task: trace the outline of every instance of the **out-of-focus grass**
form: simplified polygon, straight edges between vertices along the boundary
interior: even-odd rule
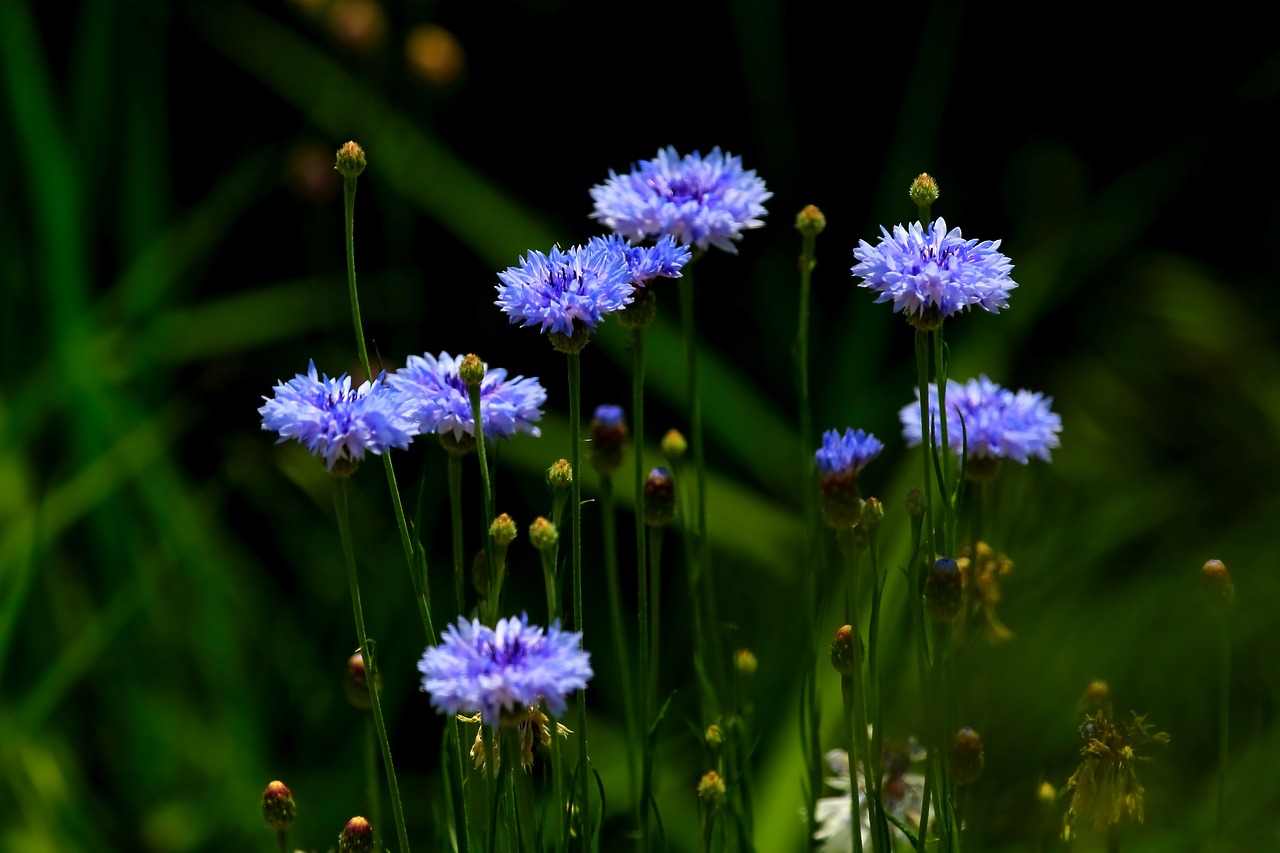
[[[538,472],[567,451],[561,367],[531,330],[507,330],[492,302],[492,280],[456,281],[385,235],[427,233],[472,266],[498,270],[527,250],[579,239],[583,224],[564,234],[558,199],[521,197],[455,150],[404,90],[323,39],[300,11],[269,18],[247,6],[141,3],[122,9],[107,1],[81,3],[74,20],[56,21],[30,3],[0,3],[1,142],[19,167],[0,173],[0,263],[5,301],[0,338],[0,847],[17,850],[269,850],[256,799],[270,778],[285,778],[300,799],[297,845],[320,848],[363,803],[362,719],[341,700],[340,673],[353,644],[325,476],[301,449],[271,444],[253,414],[261,394],[314,358],[330,374],[351,363],[336,202],[319,214],[319,248],[302,221],[277,218],[281,163],[298,135],[356,136],[371,152],[355,230],[366,304],[383,357],[394,365],[405,340],[430,350],[495,339],[539,366],[553,397],[542,440],[519,439],[501,451],[500,508],[532,516],[546,510]],[[971,724],[987,735],[987,771],[968,804],[973,849],[1027,849],[1046,822],[1033,797],[1041,779],[1062,785],[1077,758],[1075,698],[1092,677],[1110,681],[1119,707],[1142,711],[1173,739],[1144,770],[1148,818],[1125,849],[1201,849],[1214,823],[1215,725],[1212,638],[1197,597],[1198,565],[1222,557],[1236,574],[1229,838],[1264,849],[1280,840],[1280,790],[1271,771],[1280,676],[1270,639],[1275,609],[1280,350],[1275,337],[1274,264],[1247,274],[1197,243],[1149,245],[1146,238],[1223,144],[1210,134],[1161,141],[1145,158],[1090,188],[1086,159],[1064,143],[1028,139],[987,187],[1002,186],[1018,282],[1008,313],[960,318],[949,331],[955,376],[978,374],[1051,393],[1065,428],[1054,463],[1004,472],[995,492],[990,536],[1018,565],[1005,584],[1002,616],[1018,636],[1006,646],[973,649],[964,687]],[[700,293],[726,292],[701,360],[712,462],[711,521],[731,642],[755,650],[757,848],[801,848],[796,661],[827,638],[799,636],[800,490],[788,351],[794,306],[792,210],[808,202],[888,225],[909,216],[899,179],[947,151],[944,78],[966,63],[964,36],[947,11],[933,11],[901,104],[889,104],[892,143],[869,190],[794,188],[759,167],[776,194],[766,230],[746,236],[742,258],[708,258],[697,272]],[[911,400],[908,329],[848,280],[849,246],[870,227],[837,220],[819,241],[814,379],[818,428],[867,426],[891,445],[865,478],[893,511],[884,532],[886,564],[901,565],[907,529],[897,509],[919,472],[896,438],[896,409]],[[384,654],[387,705],[414,837],[430,847],[440,722],[417,689],[414,662],[423,647],[379,477],[352,480],[370,617]],[[686,657],[672,652],[663,688],[680,689],[662,747],[658,791],[672,848],[693,849],[699,720]],[[211,123],[244,153],[219,173],[189,159],[187,130],[168,120],[183,92],[166,84],[166,52],[176,32],[226,79],[227,101],[209,104]],[[626,812],[615,682],[602,640],[591,701],[596,757],[610,794],[610,843],[620,844]],[[429,447],[396,457],[412,513],[421,476],[434,589],[449,589],[439,454]],[[649,334],[650,437],[681,421],[683,382],[675,326],[666,315]],[[607,323],[586,358],[590,403],[627,399],[625,335]],[[902,644],[889,640],[891,736],[917,733],[923,714]],[[810,116],[795,127],[754,117],[751,130],[781,176],[796,175]],[[552,172],[587,154],[594,174],[653,152],[612,131],[590,148],[573,137]],[[247,130],[233,106],[265,93],[297,120]],[[756,52],[771,47],[758,21],[782,18],[781,4],[758,18],[737,7],[737,35]],[[788,90],[749,63],[744,79],[768,116]],[[835,678],[821,679],[824,747],[840,745]],[[1276,65],[1261,61],[1240,103],[1274,103]],[[673,577],[663,634],[679,641],[688,610]],[[885,631],[902,633],[902,576],[891,567]],[[949,212],[966,208],[944,178],[940,211],[969,236],[989,236]],[[558,123],[545,117],[524,132],[551,132],[610,115],[604,108]],[[264,227],[298,257],[269,256],[252,230]],[[514,598],[535,607],[540,590],[516,577]],[[1254,212],[1274,237],[1275,205]],[[419,341],[424,329],[454,334],[450,342]]]

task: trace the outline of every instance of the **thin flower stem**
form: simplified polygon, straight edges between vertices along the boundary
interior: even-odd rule
[[[618,674],[621,682],[625,724],[628,741],[626,753],[629,783],[633,800],[636,793],[636,709],[633,705],[632,670],[630,666],[625,624],[622,607],[617,552],[616,508],[611,474],[601,474],[601,518],[604,543],[605,569]]]
[[[933,459],[932,420],[929,408],[928,382],[929,358],[928,333],[917,329],[915,333],[915,346],[921,413],[922,435],[921,445],[922,451],[923,494],[925,506],[923,527],[926,565],[931,564],[937,555],[934,532],[932,489],[933,471],[932,463]]]
[[[632,362],[632,430],[634,454],[634,516],[637,562],[638,630],[639,684],[642,691],[648,683],[648,639],[649,635],[648,614],[645,503],[644,487],[646,476],[644,460],[644,394],[645,370],[644,328],[631,328],[630,343]],[[632,739],[628,753],[629,758],[638,745],[641,756],[641,794],[637,803],[641,850],[647,850],[649,841],[647,829],[649,808],[646,777],[651,760],[648,732],[650,715],[648,703],[644,699],[628,714],[629,732]]]
[[[391,799],[391,803],[401,851],[406,853],[410,851],[399,791],[382,713],[377,682],[377,671],[374,652],[365,627],[348,512],[347,484],[343,479],[335,493],[335,510],[348,576],[359,645],[366,665],[366,673],[373,717],[381,748],[384,766]]]
[[[948,419],[946,415],[946,362],[943,338],[943,327],[941,323],[932,334],[935,364],[934,369],[935,384],[938,390],[940,448],[936,451],[941,457],[939,468],[939,493],[942,518],[938,523],[942,534],[941,550],[945,556],[954,556],[956,548],[955,506],[953,502],[954,496],[948,482],[948,471],[950,459],[950,447],[948,437]],[[931,450],[936,446],[930,441],[929,446]],[[926,387],[922,393],[928,393]]]
[[[650,625],[649,642],[647,700],[648,716],[652,717],[657,707],[657,692],[658,674],[661,669],[660,662],[661,612],[661,558],[665,528],[661,526],[654,526],[649,528],[649,546],[648,551],[650,564],[648,573],[650,610]]]
[[[374,849],[382,849],[380,843],[382,836],[380,789],[377,777],[377,761],[376,730],[370,718],[366,716],[365,723],[365,743],[364,747],[367,794],[369,805],[370,819],[374,835]]]
[[[883,733],[883,711],[882,688],[878,657],[879,651],[878,637],[880,609],[884,578],[879,565],[877,526],[870,526],[868,536],[873,585],[868,637],[868,673],[869,685],[865,693],[868,698],[868,713],[872,723],[872,740],[868,752],[868,775],[874,785],[873,818],[873,837],[876,842],[876,850],[891,850],[888,824],[883,805],[883,764],[882,755]]]
[[[572,472],[571,495],[573,524],[572,539],[572,564],[575,630],[585,637],[582,586],[581,511],[581,472],[580,459],[581,429],[581,405],[580,401],[581,371],[579,353],[567,353],[570,409],[571,468]],[[590,850],[592,846],[591,818],[589,792],[589,765],[586,723],[585,690],[580,687],[576,693],[578,723],[580,820],[584,849]]]
[[[1121,846],[1121,835],[1119,825],[1113,823],[1108,826],[1107,839],[1107,853],[1119,853]]]
[[[559,598],[558,594],[555,563],[556,559],[556,549],[546,549],[539,552],[542,569],[543,573],[548,615],[547,620],[548,625],[553,624],[560,616]]]
[[[861,808],[857,779],[861,773],[871,816],[878,813],[874,800],[878,786],[873,782],[869,758],[865,704],[866,698],[862,677],[862,650],[859,612],[860,596],[859,552],[854,543],[852,528],[839,531],[840,549],[844,554],[846,566],[847,614],[848,622],[854,633],[852,675],[842,679],[846,708],[846,724],[850,737],[849,754],[854,845],[855,851],[861,851]]]
[[[1226,785],[1228,761],[1229,706],[1230,670],[1230,641],[1229,620],[1226,615],[1218,616],[1219,626],[1219,653],[1220,667],[1219,680],[1219,761],[1217,787],[1217,814],[1216,835],[1220,846],[1225,834],[1226,810]]]
[[[452,550],[456,609],[459,616],[465,616],[465,582],[462,501],[462,456],[449,452],[447,465],[448,475],[448,484],[451,514]]]
[[[800,433],[800,457],[804,502],[804,576],[808,594],[805,598],[812,603],[806,610],[806,633],[810,660],[805,664],[814,673],[805,679],[803,698],[806,718],[802,722],[802,749],[806,769],[805,812],[808,817],[810,839],[817,829],[816,803],[822,784],[822,752],[818,734],[820,727],[820,709],[817,697],[817,656],[813,650],[813,639],[817,632],[817,612],[822,605],[817,600],[817,536],[818,516],[815,490],[811,486],[814,478],[813,429],[809,374],[809,334],[812,273],[815,266],[816,230],[802,230],[802,250],[800,258],[800,287],[797,330],[794,354],[796,360]]]
[[[289,853],[289,849],[287,839],[287,829],[277,829],[275,833],[278,847],[279,853]]]
[[[913,548],[909,570],[912,615],[917,627],[918,641],[917,657],[923,703],[928,709],[931,690],[929,650],[920,578],[921,558],[925,565],[931,565],[936,556],[932,507],[932,463],[933,440],[928,391],[929,349],[928,332],[917,329],[915,333],[915,351],[921,413],[922,435],[921,439],[924,509],[922,518],[913,522]],[[919,837],[922,846],[927,838],[930,807],[930,798],[934,793],[936,754],[939,746],[934,735],[934,727],[931,720],[925,727],[928,754],[922,800]]]
[[[457,775],[457,785],[451,793],[455,824],[457,828],[457,853],[466,853],[471,844],[470,829],[470,808],[466,794],[467,764],[462,738],[462,728],[456,714],[450,714],[449,719],[449,739],[454,743],[454,770]]]
[[[356,276],[354,260],[354,240],[353,233],[354,205],[357,183],[357,177],[344,177],[344,226],[349,295],[358,355],[366,379],[373,380],[363,330],[356,283]]]
[[[651,772],[652,768],[652,751],[649,730],[652,723],[649,685],[651,664],[649,659],[651,627],[649,604],[648,565],[640,564],[637,575],[639,683],[639,730],[641,754],[641,783],[640,798],[637,804],[640,839],[640,850],[645,851],[650,850],[649,825]],[[638,514],[643,520],[643,509]]]

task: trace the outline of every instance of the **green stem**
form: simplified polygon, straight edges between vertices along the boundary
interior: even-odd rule
[[[650,620],[647,697],[647,715],[651,718],[656,711],[657,705],[657,686],[660,669],[661,605],[661,558],[664,528],[660,526],[654,526],[649,528],[649,544],[648,553],[650,562],[648,576],[649,584]]]
[[[651,664],[649,659],[650,649],[651,623],[649,603],[648,565],[640,564],[637,573],[639,685],[639,729],[641,753],[641,784],[640,797],[637,804],[640,839],[640,849],[647,852],[650,848],[649,826],[651,772],[653,763],[652,748],[649,730],[652,723],[649,686],[651,682],[650,674]],[[643,509],[638,514],[643,520]]]
[[[644,486],[647,474],[644,462],[644,400],[645,366],[644,329],[631,328],[630,343],[632,362],[632,429],[634,453],[634,518],[637,564],[639,684],[644,691],[648,682],[648,640],[649,634],[648,613],[645,502]],[[641,703],[628,714],[632,740],[628,752],[629,760],[638,736],[641,756],[641,791],[637,806],[637,821],[640,833],[640,850],[647,850],[649,845],[648,828],[649,798],[647,779],[651,762],[648,728],[651,722],[648,703],[642,698]]]
[[[449,494],[451,514],[452,554],[454,573],[455,600],[458,616],[465,616],[465,579],[462,504],[462,457],[455,453],[449,452],[447,465]],[[486,565],[487,572],[493,568]]]
[[[928,381],[929,359],[929,341],[927,332],[917,329],[914,339],[921,420],[921,441],[924,511],[921,519],[913,521],[913,546],[909,577],[911,588],[911,608],[918,635],[917,655],[923,706],[929,709],[931,680],[927,632],[920,581],[921,565],[931,566],[936,557],[932,508],[933,450],[932,418],[929,409]],[[939,746],[934,736],[935,726],[927,719],[925,728],[926,746],[928,751],[920,820],[920,844],[925,843],[934,784],[936,757]]]
[[[278,847],[279,853],[289,853],[289,850],[287,840],[287,829],[277,829],[275,833]]]
[[[372,713],[380,744],[401,851],[408,853],[410,849],[402,809],[400,796],[382,712],[377,683],[377,671],[374,651],[366,630],[359,588],[353,544],[350,531],[346,480],[340,482],[335,494],[335,507],[341,541],[347,569],[359,645],[366,664]]]
[[[572,483],[571,494],[573,527],[572,538],[572,565],[575,629],[585,637],[582,585],[581,512],[581,468],[580,464],[581,422],[580,388],[581,384],[580,353],[567,353],[570,406],[570,427]],[[591,818],[589,794],[589,762],[587,746],[585,691],[580,688],[576,693],[577,714],[578,718],[580,823],[584,849],[590,850],[592,846]]]
[[[1219,710],[1219,762],[1217,786],[1217,818],[1216,833],[1219,844],[1225,836],[1226,808],[1226,785],[1228,762],[1229,704],[1230,670],[1230,642],[1229,619],[1224,615],[1219,617],[1219,657],[1220,661]]]
[[[616,672],[620,678],[628,743],[626,755],[631,796],[635,799],[636,769],[635,743],[636,733],[635,709],[632,703],[632,674],[627,647],[625,623],[622,608],[617,550],[616,513],[612,477],[608,474],[601,474],[601,498],[600,502],[604,544],[605,570],[617,666]]]
[[[376,730],[370,718],[366,717],[365,722],[365,763],[367,794],[370,812],[370,819],[374,834],[374,849],[379,850],[383,849],[380,843],[382,837],[381,828],[381,810],[380,793],[377,774]]]
[[[1107,834],[1107,853],[1119,853],[1121,845],[1121,836],[1120,829],[1118,824],[1109,824]]]
[[[868,752],[868,768],[867,773],[873,787],[873,837],[876,842],[876,850],[891,850],[890,837],[886,815],[883,806],[883,710],[881,678],[879,668],[879,643],[878,638],[880,609],[884,578],[879,565],[877,526],[871,526],[868,533],[873,586],[868,634],[868,675],[869,685],[866,691],[870,718],[873,723],[871,743]]]
[[[864,688],[862,678],[862,655],[859,610],[860,601],[858,564],[859,554],[850,528],[839,531],[840,549],[845,556],[847,592],[847,620],[854,634],[852,675],[841,678],[845,704],[846,725],[850,739],[849,756],[852,824],[855,851],[862,851],[861,826],[861,808],[857,779],[861,771],[872,816],[876,814],[874,799],[876,787],[872,782],[869,763]]]
[[[932,333],[934,357],[934,379],[938,392],[940,449],[937,450],[941,460],[939,466],[939,489],[942,518],[939,523],[943,538],[941,549],[945,556],[954,556],[956,549],[955,505],[952,490],[948,483],[948,472],[951,460],[951,454],[948,436],[948,421],[946,403],[946,369],[943,336],[943,326],[940,324]],[[931,449],[935,446],[930,442]]]
[[[553,624],[560,616],[559,600],[555,565],[556,559],[556,549],[539,550],[540,561],[543,573],[545,590],[547,601],[547,625]]]
[[[359,303],[354,260],[354,240],[353,233],[354,205],[357,182],[356,177],[344,177],[344,223],[348,286],[352,317],[359,359],[366,379],[373,380],[362,325]]]

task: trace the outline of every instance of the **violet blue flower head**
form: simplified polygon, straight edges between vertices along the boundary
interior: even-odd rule
[[[564,714],[567,693],[584,687],[593,674],[588,653],[580,648],[581,633],[560,631],[558,621],[546,630],[528,623],[527,614],[499,621],[495,629],[484,625],[478,619],[469,621],[461,617],[443,633],[441,644],[427,649],[418,666],[423,675],[423,689],[430,694],[432,706],[443,714],[480,711],[484,724],[497,728],[504,712],[514,713],[544,701],[552,716]]]
[[[541,330],[573,337],[576,324],[593,333],[605,315],[620,309],[631,302],[634,289],[631,272],[626,257],[602,238],[596,236],[585,246],[574,246],[565,252],[555,245],[547,255],[533,249],[519,259],[519,265],[498,273],[501,284],[496,287],[498,298],[495,303],[509,316],[511,322],[526,326],[541,326]]]
[[[615,233],[601,239],[608,245],[625,256],[631,275],[633,284],[637,287],[645,287],[653,280],[659,277],[676,278],[681,277],[681,270],[691,259],[691,251],[685,246],[678,244],[673,236],[668,235],[662,238],[653,246],[634,246],[625,236]]]
[[[947,442],[953,451],[959,454],[966,445],[970,460],[1009,459],[1025,465],[1032,456],[1049,462],[1051,449],[1058,447],[1062,427],[1060,416],[1050,410],[1052,398],[1025,390],[1014,392],[1004,388],[982,375],[963,384],[951,380],[947,381]],[[922,438],[919,392],[917,388],[915,402],[903,407],[900,413],[904,438],[910,446],[920,445]],[[937,385],[932,382],[929,387],[929,405],[936,445],[941,446]]]
[[[406,401],[408,414],[418,422],[420,433],[450,434],[455,441],[475,434],[471,403],[466,383],[458,375],[464,356],[453,356],[443,351],[437,358],[429,354],[409,356],[405,366],[388,377],[387,382]],[[485,437],[491,440],[509,439],[520,431],[536,437],[541,433],[535,423],[543,416],[540,406],[546,402],[547,393],[536,378],[517,377],[509,380],[505,369],[486,366],[483,379],[480,385],[481,417]]]
[[[736,255],[735,241],[741,240],[743,230],[761,227],[766,213],[763,203],[772,196],[754,170],[743,170],[740,157],[723,154],[717,146],[704,158],[696,151],[681,158],[672,146],[658,151],[656,158],[634,165],[630,173],[620,176],[610,169],[608,180],[590,190],[595,210],[590,216],[601,221],[609,228],[633,240],[671,236],[682,244],[695,246],[704,252],[710,245]]]
[[[328,471],[341,474],[349,473],[367,452],[380,454],[391,448],[405,449],[418,431],[417,422],[406,414],[404,402],[385,383],[385,374],[354,389],[347,373],[335,378],[318,375],[313,360],[306,375],[299,374],[286,383],[277,383],[272,398],[262,397],[267,402],[257,410],[262,417],[262,429],[279,432],[281,442],[294,438],[314,453],[324,457]]]
[[[606,428],[615,428],[623,424],[625,414],[623,409],[620,406],[611,404],[600,404],[594,411],[592,421],[593,424],[598,424]]]
[[[836,430],[829,430],[823,434],[823,447],[814,453],[820,476],[835,476],[845,474],[855,475],[883,450],[883,443],[873,435],[860,429],[856,431],[850,428],[842,435]]]
[[[907,227],[895,226],[892,235],[882,227],[882,239],[875,247],[862,240],[853,252],[858,264],[851,268],[853,275],[862,279],[859,285],[879,292],[877,303],[892,300],[895,309],[904,313],[910,318],[937,321],[976,306],[994,313],[1007,306],[1009,292],[1018,285],[1008,277],[1014,265],[998,249],[1000,241],[963,240],[959,228],[947,231],[945,220],[939,218],[925,228],[919,221]]]

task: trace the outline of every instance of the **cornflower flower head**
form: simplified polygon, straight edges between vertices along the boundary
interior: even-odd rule
[[[816,802],[815,817],[819,825],[814,834],[819,853],[845,853],[853,849],[853,822],[851,812],[851,790],[853,786],[849,757],[844,749],[834,749],[827,753],[826,759],[835,775],[826,779],[827,784],[840,793],[834,796],[821,798]],[[913,749],[910,753],[886,750],[882,794],[885,810],[914,831],[918,829],[923,794],[924,780],[921,775],[907,772],[911,762],[923,758],[923,750]],[[860,767],[857,772],[857,790],[860,802],[862,849],[872,851],[871,816],[863,772]]]
[[[581,633],[560,631],[558,621],[546,630],[528,623],[527,615],[500,620],[495,628],[461,618],[444,633],[440,645],[428,648],[418,666],[423,675],[423,688],[430,694],[432,705],[442,713],[456,714],[463,710],[479,712],[484,723],[496,729],[505,717],[526,718],[528,708],[544,701],[554,717],[564,713],[566,693],[584,687],[593,674],[588,653],[580,648]]]
[[[593,332],[606,314],[619,310],[631,302],[635,286],[626,255],[604,239],[596,236],[584,246],[575,246],[566,251],[554,245],[548,255],[532,250],[519,259],[519,265],[499,273],[498,298],[495,302],[509,317],[510,322],[526,326],[541,326],[541,330],[569,338]]]
[[[857,525],[861,519],[862,502],[857,482],[858,473],[883,450],[883,443],[873,435],[862,430],[847,429],[843,435],[837,430],[829,430],[823,434],[823,446],[814,453],[822,496],[822,510],[825,521],[833,528],[842,529]]]
[[[418,422],[420,432],[448,435],[458,442],[466,436],[475,437],[475,427],[468,387],[459,374],[464,357],[441,352],[438,358],[429,354],[409,356],[404,367],[389,376],[386,382],[405,400],[407,413]],[[519,432],[537,437],[541,433],[536,424],[542,417],[541,407],[547,399],[547,393],[536,378],[519,376],[509,380],[506,369],[490,368],[486,363],[480,387],[480,414],[484,436],[490,440],[509,439]]]
[[[918,221],[907,227],[896,225],[892,233],[881,227],[882,238],[875,247],[861,240],[853,255],[858,263],[851,268],[852,275],[863,279],[858,285],[878,292],[877,303],[893,300],[894,307],[920,328],[933,329],[944,319],[976,305],[994,314],[1007,306],[1009,291],[1019,286],[1008,276],[1014,265],[998,249],[1000,241],[964,240],[958,228],[948,231],[944,219],[939,218],[925,227]]]
[[[743,230],[761,227],[766,213],[763,203],[773,196],[753,170],[743,170],[740,157],[724,154],[717,146],[704,158],[696,151],[681,158],[672,146],[659,150],[656,157],[633,166],[631,173],[620,176],[610,169],[608,180],[589,190],[595,204],[591,217],[601,221],[609,228],[633,240],[671,236],[684,245],[705,251],[710,245],[736,255],[735,242],[741,239]]]
[[[327,469],[335,475],[344,476],[351,473],[367,451],[378,455],[392,448],[406,449],[418,430],[417,422],[405,412],[405,402],[385,383],[385,373],[352,389],[351,377],[345,373],[335,379],[318,373],[312,360],[306,374],[298,374],[291,381],[278,383],[271,398],[263,397],[266,403],[257,410],[262,417],[262,428],[280,433],[279,443],[293,438],[325,460]]]
[[[617,232],[600,239],[625,258],[635,287],[645,287],[658,277],[681,278],[681,271],[691,258],[689,247],[679,244],[672,235],[664,236],[651,246],[633,245],[630,240]]]
[[[1058,434],[1062,428],[1060,416],[1051,411],[1052,398],[1025,390],[1011,391],[981,375],[962,384],[949,379],[947,383],[947,441],[952,451],[959,453],[967,446],[968,460],[980,470],[1006,458],[1025,465],[1033,456],[1049,462],[1052,449],[1060,445]],[[923,442],[918,388],[915,402],[903,407],[900,412],[904,438],[909,446],[915,446]],[[929,407],[936,446],[941,446],[937,385],[932,382],[929,387]]]

